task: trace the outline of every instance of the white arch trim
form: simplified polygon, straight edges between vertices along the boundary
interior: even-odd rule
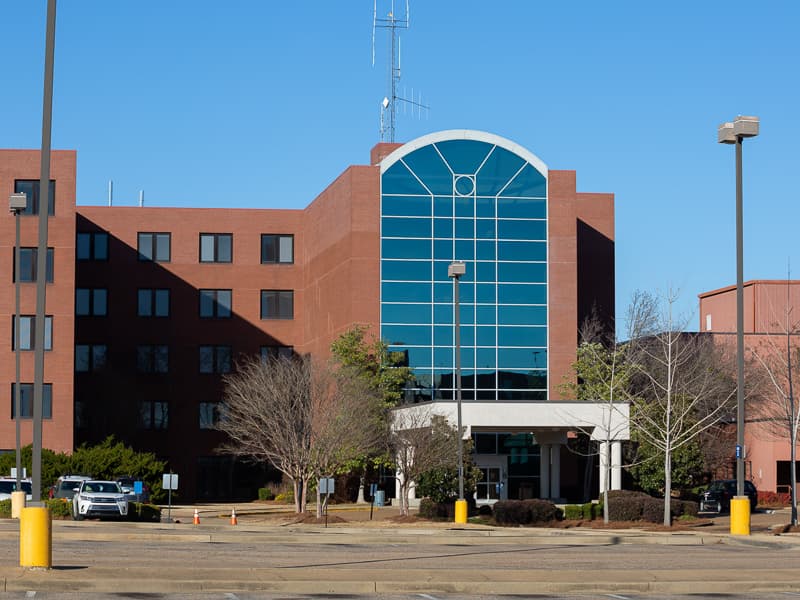
[[[453,140],[474,140],[496,145],[520,156],[534,167],[546,178],[548,177],[548,169],[544,162],[524,147],[503,137],[486,132],[475,130],[462,130],[458,129],[436,132],[417,138],[403,145],[385,157],[380,163],[380,169],[381,175],[396,162],[408,154],[423,147],[434,143]]]

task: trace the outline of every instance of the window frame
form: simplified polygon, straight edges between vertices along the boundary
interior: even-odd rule
[[[233,353],[233,349],[231,345],[221,344],[202,344],[198,346],[198,369],[199,373],[204,375],[209,374],[226,374],[232,372]],[[210,362],[211,366],[210,370],[203,369],[208,360],[204,360],[203,353],[204,351],[210,351]],[[227,361],[220,359],[220,351],[227,348]]]
[[[233,289],[221,289],[203,288],[198,290],[198,314],[201,319],[227,319],[232,317],[233,311],[232,307]],[[225,306],[219,301],[220,292],[227,292],[229,296],[229,301],[227,309],[227,314],[220,314],[220,308]],[[204,297],[208,299],[211,303],[211,314],[204,314]]]
[[[171,262],[171,232],[154,232],[143,231],[137,233],[137,247],[138,261],[142,262],[167,263]],[[166,237],[167,243],[167,258],[159,258],[158,248],[159,250],[159,237]],[[149,256],[143,253],[142,249],[145,244],[142,243],[143,236],[150,236],[150,241]]]
[[[20,315],[20,324],[22,327],[22,320],[29,320],[30,322],[28,329],[30,333],[27,340],[28,343],[26,348],[25,339],[21,334],[24,328],[20,329],[20,352],[35,351],[36,331],[35,325],[36,315]],[[53,315],[45,315],[45,351],[52,351],[53,347]],[[16,351],[16,316],[12,314],[11,341],[11,347],[12,351]]]
[[[75,287],[75,317],[104,317],[108,316],[108,288],[93,288]],[[84,291],[88,292],[88,312],[79,312],[79,293]],[[99,292],[103,292],[105,297],[104,300],[104,312],[98,312],[96,308],[98,304],[97,297]]]
[[[215,430],[217,425],[220,421],[221,409],[220,402],[200,402],[198,406],[198,424],[201,431]]]
[[[200,263],[205,264],[210,264],[219,263],[228,264],[233,263],[233,233],[215,233],[201,232],[199,235],[199,249],[198,258]],[[213,258],[209,259],[204,259],[203,254],[203,244],[204,238],[210,238],[212,241]],[[225,260],[220,258],[220,240],[224,238],[229,239],[229,259]]]
[[[20,406],[21,420],[29,419],[33,419],[33,383],[20,382]],[[42,398],[42,419],[52,419],[52,393],[53,383],[43,383]],[[15,420],[15,383],[11,381],[11,421]],[[26,390],[30,396],[26,399]],[[25,411],[26,405],[26,401],[29,411]]]
[[[27,251],[31,254],[30,267],[30,279],[20,279],[19,283],[36,283],[38,278],[37,276],[38,262],[38,247],[31,247],[21,246],[18,250],[23,252]],[[54,283],[54,247],[47,247],[46,270],[46,283]],[[12,255],[12,264],[13,281],[17,282],[16,261],[16,254],[17,250],[16,246]],[[23,261],[22,260],[22,255],[20,255],[20,271],[22,272]]]
[[[84,262],[95,261],[103,262],[108,261],[108,239],[109,237],[107,232],[79,232],[76,233],[76,261]],[[81,236],[88,236],[88,256],[79,256],[81,246],[80,242]],[[105,251],[103,256],[98,257],[98,248],[100,245],[97,240],[105,240],[103,244]]]
[[[150,431],[164,431],[169,429],[169,423],[170,409],[169,402],[164,400],[139,400],[138,404],[137,425],[139,429]]]
[[[260,356],[262,363],[266,363],[268,360],[291,359],[295,356],[294,346],[274,345],[262,345],[260,348]]]
[[[275,233],[271,234],[261,234],[261,264],[294,264],[294,234],[280,234]],[[290,255],[290,260],[283,260],[283,255],[281,251],[281,239],[289,239],[291,246]],[[272,249],[275,259],[270,261],[266,257],[267,243],[272,237]]]
[[[137,316],[144,318],[169,318],[171,310],[171,292],[170,288],[137,288]],[[159,306],[157,301],[159,292],[166,292],[166,314],[158,314],[157,307]],[[148,294],[150,304],[148,313],[142,312],[142,293]]]
[[[260,316],[261,320],[294,320],[294,290],[276,289],[270,289],[266,290],[262,289],[260,296]],[[290,309],[288,316],[281,311],[281,299],[286,297],[287,293],[290,300]],[[269,297],[274,297],[274,305],[276,309],[276,314],[272,315],[268,314],[269,302]]]
[[[159,375],[169,373],[169,345],[165,344],[140,344],[136,346],[136,372],[142,374],[154,374]],[[164,369],[159,369],[159,353],[163,352],[163,356],[164,364],[166,365]],[[147,364],[146,365],[141,361],[142,357],[146,358]]]
[[[40,192],[40,179],[14,179],[14,193],[25,193],[27,197],[27,205],[25,210],[19,214],[23,216],[36,216],[39,214]],[[55,216],[55,210],[56,180],[50,178],[48,206],[48,216]],[[31,184],[30,194],[27,189],[21,189],[20,184]]]
[[[74,367],[75,373],[94,373],[102,370],[108,365],[108,348],[107,344],[75,344],[75,363]],[[86,369],[78,369],[78,362],[79,348],[87,348]],[[97,360],[96,350],[103,349],[102,355],[102,360]]]

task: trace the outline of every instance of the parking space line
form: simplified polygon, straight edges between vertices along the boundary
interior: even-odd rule
[[[605,594],[605,596],[616,599],[617,600],[631,600],[629,597],[620,595],[612,594],[608,593],[610,594]]]

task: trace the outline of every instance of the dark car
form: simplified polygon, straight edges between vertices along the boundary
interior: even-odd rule
[[[142,489],[141,493],[137,495],[135,492],[136,486],[136,481],[140,481],[140,480],[131,476],[121,476],[116,479],[116,482],[120,485],[122,492],[135,501],[147,503],[150,501],[150,490],[148,485],[142,482]]]
[[[734,478],[729,480],[717,480],[712,482],[707,490],[701,494],[699,507],[700,511],[721,512],[728,512],[730,509],[730,500],[736,496],[737,488],[737,482]],[[757,491],[753,483],[748,480],[744,480],[744,493],[749,499],[751,512],[754,511],[757,505],[758,497]]]

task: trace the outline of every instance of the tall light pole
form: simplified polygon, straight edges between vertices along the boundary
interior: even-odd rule
[[[737,500],[747,499],[744,493],[745,469],[744,452],[744,330],[743,285],[743,204],[742,181],[742,143],[744,138],[757,136],[759,132],[759,118],[752,116],[737,116],[734,121],[721,124],[718,129],[718,143],[736,144],[736,241],[737,287],[736,301],[737,307],[737,433],[736,458]],[[731,513],[731,532],[735,533],[737,516],[732,502]],[[749,533],[749,500],[746,504],[747,535]],[[740,519],[745,519],[743,514]]]
[[[467,518],[466,502],[464,498],[463,455],[462,420],[462,396],[461,363],[460,318],[459,289],[459,280],[466,272],[466,264],[462,261],[454,261],[448,265],[448,277],[453,279],[454,285],[455,366],[456,374],[457,425],[458,445],[458,472],[459,498],[456,504],[455,517],[455,523],[466,523]]]
[[[20,323],[20,215],[27,207],[27,197],[25,193],[13,193],[9,198],[9,205],[10,211],[15,217],[15,253],[14,257],[15,289],[15,309],[14,332],[15,366],[14,407],[16,442],[15,446],[16,452],[16,490],[21,490],[22,469],[21,465],[20,412],[21,407],[20,358],[20,342],[21,338]]]

